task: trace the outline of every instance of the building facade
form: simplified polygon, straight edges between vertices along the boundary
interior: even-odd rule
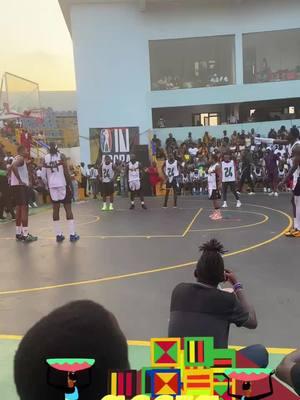
[[[264,134],[273,126],[298,124],[300,113],[300,2],[296,0],[152,0],[60,0],[61,7],[73,39],[77,87],[78,116],[82,157],[84,161],[89,161],[90,155],[89,135],[92,128],[126,127],[139,127],[141,144],[148,141],[147,130],[155,128],[162,138],[171,130],[180,139],[183,134],[192,131],[194,136],[211,128],[217,136],[224,130],[234,129],[234,125],[225,125],[229,123],[245,123]]]

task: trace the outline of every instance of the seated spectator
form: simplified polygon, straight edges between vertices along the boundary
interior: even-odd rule
[[[198,149],[194,143],[192,143],[189,148],[188,151],[188,152],[192,158],[196,157],[198,153]]]
[[[195,272],[196,283],[181,283],[174,288],[171,300],[169,328],[168,332],[170,337],[204,336],[213,337],[216,348],[227,348],[230,324],[234,323],[237,327],[243,327],[254,330],[257,326],[256,314],[254,308],[248,303],[243,286],[232,271],[225,269],[222,255],[225,252],[223,246],[215,238],[200,247],[202,254],[197,264]],[[268,355],[265,348],[260,345],[255,345],[242,350],[244,355],[250,360],[262,368],[268,366]],[[232,285],[233,292],[229,292],[221,289],[220,284],[225,281]]]
[[[296,350],[285,357],[281,362],[276,369],[275,373],[278,378],[294,389],[297,394],[300,395],[300,350]]]
[[[14,362],[14,377],[17,391],[21,400],[48,400],[70,398],[85,400],[98,400],[108,394],[108,382],[109,370],[116,369],[124,370],[129,368],[128,351],[126,339],[120,328],[114,315],[101,306],[89,300],[82,300],[69,303],[55,310],[40,320],[26,333],[17,350]],[[46,360],[50,358],[90,358],[96,361],[89,371],[77,371],[70,381],[70,373],[55,370],[47,365]]]

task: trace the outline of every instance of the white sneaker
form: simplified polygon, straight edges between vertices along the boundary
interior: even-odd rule
[[[267,192],[270,193],[271,191],[270,187],[269,189],[268,187]]]
[[[251,195],[255,195],[255,193],[254,192],[250,192],[247,194]]]
[[[242,193],[239,191],[237,191],[237,194],[240,195]]]
[[[279,195],[278,192],[275,192],[274,195],[276,197],[280,196]]]
[[[236,207],[239,208],[240,208],[242,204],[240,200],[237,200],[237,202]]]
[[[38,206],[36,202],[34,202],[33,205],[34,208],[38,208]]]
[[[269,192],[269,196],[273,196],[274,194],[274,192]]]
[[[267,193],[267,189],[268,188],[264,187],[264,193]]]
[[[222,206],[222,208],[228,208],[227,202],[224,202]]]

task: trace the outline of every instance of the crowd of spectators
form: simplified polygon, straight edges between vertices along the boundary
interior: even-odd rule
[[[265,144],[256,145],[255,138],[261,136],[253,130],[247,133],[244,131],[239,132],[235,131],[230,137],[225,130],[222,138],[217,138],[213,137],[207,132],[200,138],[193,138],[192,133],[188,133],[188,137],[182,142],[178,143],[174,136],[170,133],[163,146],[160,139],[154,134],[152,141],[152,151],[156,158],[165,160],[170,152],[174,153],[176,158],[180,163],[182,172],[181,181],[182,193],[189,192],[192,194],[206,193],[207,187],[207,171],[211,155],[215,153],[225,154],[229,152],[235,161],[237,166],[238,176],[241,177],[245,168],[249,169],[249,175],[253,184],[251,188],[251,193],[255,190],[262,190],[266,192],[273,193],[273,184],[269,180],[269,172],[270,166],[274,161],[275,167],[275,171],[278,181],[284,178],[289,168],[287,147],[282,145],[269,146]],[[288,133],[286,129],[283,125],[277,132],[273,128],[269,133],[268,138],[286,140]],[[245,182],[241,182],[240,190]],[[291,190],[288,186],[283,190]]]

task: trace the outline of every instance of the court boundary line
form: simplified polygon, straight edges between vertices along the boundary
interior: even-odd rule
[[[58,284],[32,288],[9,290],[4,291],[0,291],[0,296],[16,294],[27,293],[40,292],[48,290],[70,287],[81,286],[91,284],[98,284],[104,282],[112,281],[153,274],[153,273],[164,272],[183,268],[195,265],[197,261],[191,261],[175,265],[149,269],[144,271],[141,271],[125,274],[114,275],[106,277],[81,281]],[[228,257],[240,254],[257,249],[275,241],[284,235],[287,230],[291,228],[293,221],[291,217],[285,212],[268,207],[257,205],[255,206],[265,208],[278,213],[284,216],[288,221],[288,225],[278,233],[274,236],[268,239],[247,247],[225,254],[224,257]]]
[[[271,347],[267,347],[267,351],[271,354],[276,355],[274,354],[284,355],[288,354],[296,350],[295,348],[289,348]],[[0,334],[0,341],[21,341],[23,337],[23,335]],[[143,347],[150,347],[150,341],[142,340],[127,340],[127,344],[130,346]],[[228,347],[232,349],[239,350],[245,347],[247,345],[243,346],[229,345]]]

